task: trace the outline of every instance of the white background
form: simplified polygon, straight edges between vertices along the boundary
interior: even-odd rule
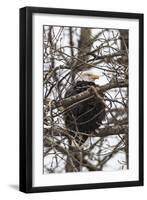
[[[146,19],[147,9],[145,4],[146,0],[135,1],[122,0],[124,1],[112,0],[105,0],[101,1],[95,0],[76,0],[72,1],[68,0],[33,0],[29,1],[19,0],[5,0],[1,1],[0,12],[0,56],[0,90],[1,94],[0,103],[0,174],[0,199],[34,200],[47,199],[55,200],[57,199],[61,200],[83,199],[104,199],[102,200],[114,199],[121,200],[133,198],[133,200],[144,199],[147,194],[147,186],[141,187],[107,189],[76,191],[52,193],[28,194],[24,194],[18,191],[18,173],[19,169],[18,164],[19,148],[18,150],[19,142],[19,111],[18,107],[19,89],[19,64],[18,60],[19,56],[19,23],[18,19],[19,8],[25,6],[59,7],[64,8],[86,9],[129,12],[140,12],[144,13]],[[145,157],[145,169],[147,166],[147,160]],[[145,35],[147,35],[147,29],[145,26]],[[147,95],[145,93],[145,103],[147,99]],[[147,145],[145,145],[145,153],[147,150]],[[145,77],[145,85],[147,84],[147,80]],[[145,69],[145,75],[147,72],[146,67]],[[147,52],[145,47],[145,56]],[[146,37],[144,41],[146,45]],[[147,138],[145,134],[145,142]],[[147,176],[145,172],[145,179]],[[145,111],[147,108],[145,105]],[[145,115],[145,121],[147,119]],[[146,134],[146,126],[145,128],[145,132]]]

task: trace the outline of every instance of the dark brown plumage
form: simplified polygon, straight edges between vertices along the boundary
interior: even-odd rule
[[[73,136],[74,136],[75,141],[80,145],[82,145],[87,139],[89,134],[90,134],[101,125],[102,121],[105,117],[105,105],[101,99],[95,96],[95,97],[92,98],[88,100],[83,101],[73,107],[64,114],[65,122],[66,127],[72,131],[68,132]],[[67,91],[65,95],[65,99],[67,97],[73,96],[86,90],[91,86],[96,86],[94,82],[84,81],[78,81],[77,83],[68,90]],[[77,132],[79,132],[86,133],[87,135],[77,134]],[[103,94],[100,95],[103,96]]]

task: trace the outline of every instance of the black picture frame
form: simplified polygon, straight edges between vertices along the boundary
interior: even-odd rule
[[[80,10],[63,9],[55,8],[30,7],[25,7],[20,9],[20,72],[20,159],[20,191],[28,193],[41,192],[63,191],[68,190],[78,190],[89,189],[108,188],[123,187],[138,186],[142,186],[144,181],[143,169],[143,119],[143,110],[144,112],[143,103],[143,47],[144,41],[143,36],[143,25],[144,23],[143,18],[143,14],[133,13],[108,12],[102,11]],[[138,48],[139,56],[139,120],[139,180],[134,181],[118,182],[99,183],[71,185],[53,186],[37,187],[32,186],[32,151],[32,145],[33,141],[32,136],[32,80],[33,73],[32,68],[32,42],[33,38],[32,33],[32,17],[34,13],[43,13],[67,15],[80,16],[84,16],[107,17],[116,18],[137,19],[139,22],[139,50]]]

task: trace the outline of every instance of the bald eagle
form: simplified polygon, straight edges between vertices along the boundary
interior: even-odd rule
[[[103,95],[104,94],[99,94],[102,98],[98,98],[96,95],[90,99],[81,102],[72,107],[66,112],[65,112],[64,116],[66,128],[69,130],[69,134],[73,137],[74,137],[74,141],[80,146],[85,143],[85,142],[88,138],[89,134],[93,133],[95,130],[99,128],[102,122],[102,121],[105,117],[105,105],[103,101],[102,102]],[[98,76],[90,73],[84,73],[82,72],[75,83],[67,90],[65,94],[65,98],[73,96],[82,92],[86,90],[92,86],[95,87],[97,86],[94,81],[99,78]]]

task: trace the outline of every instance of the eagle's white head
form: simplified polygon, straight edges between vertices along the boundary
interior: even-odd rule
[[[99,75],[96,74],[89,71],[84,72],[86,71],[81,71],[83,72],[79,72],[77,75],[76,81],[77,80],[78,81],[82,81],[95,82],[99,79]]]

